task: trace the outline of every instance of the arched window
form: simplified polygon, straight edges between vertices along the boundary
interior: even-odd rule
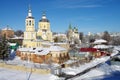
[[[29,26],[31,26],[31,20],[29,20]]]
[[[28,25],[28,20],[26,23],[27,27]]]
[[[34,26],[34,21],[32,21],[32,26]]]

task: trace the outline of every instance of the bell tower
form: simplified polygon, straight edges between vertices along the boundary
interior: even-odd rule
[[[33,41],[36,40],[36,36],[35,25],[35,21],[33,16],[32,15],[32,11],[30,6],[29,4],[28,14],[25,20],[25,30],[24,35],[23,46],[31,47],[30,43],[29,42],[29,41]]]
[[[35,31],[35,26],[34,28],[35,24],[35,21],[33,16],[32,15],[32,11],[30,6],[29,5],[28,15],[29,16],[27,16],[25,21],[26,31]]]

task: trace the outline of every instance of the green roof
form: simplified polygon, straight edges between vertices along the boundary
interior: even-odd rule
[[[69,29],[72,29],[72,27],[70,23],[69,25]]]

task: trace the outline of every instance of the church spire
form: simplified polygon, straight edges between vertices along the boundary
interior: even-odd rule
[[[46,17],[45,10],[42,15],[42,19],[46,19]]]
[[[72,26],[70,22],[69,26],[69,30],[72,30]]]
[[[31,6],[29,4],[28,16],[28,17],[32,17],[32,13]]]

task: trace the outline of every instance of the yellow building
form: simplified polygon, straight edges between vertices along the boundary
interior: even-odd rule
[[[77,28],[76,27],[72,28],[71,23],[69,26],[68,35],[68,39],[69,41],[73,41],[74,39],[78,39],[79,41],[79,33]]]
[[[38,30],[37,35],[38,37],[42,37],[43,40],[52,41],[52,33],[50,29],[50,23],[48,19],[47,20],[46,16],[44,12],[42,18],[39,22],[38,25]]]
[[[29,60],[35,63],[45,63],[49,64],[50,62],[55,63],[59,63],[59,64],[63,63],[68,60],[69,60],[69,57],[68,50],[59,46],[51,46],[48,48],[39,48],[41,47],[37,48],[19,48],[16,53],[18,57],[19,56],[22,60]]]
[[[26,26],[24,34],[23,47],[41,47],[41,43],[45,41],[47,41],[51,42],[52,40],[52,33],[50,29],[50,23],[48,19],[46,17],[44,13],[42,17],[43,18],[39,21],[38,25],[38,29],[37,30],[39,31],[36,31],[35,26],[35,20],[33,16],[32,17],[32,12],[30,8],[29,6],[29,8],[28,15],[25,20],[25,26]]]

